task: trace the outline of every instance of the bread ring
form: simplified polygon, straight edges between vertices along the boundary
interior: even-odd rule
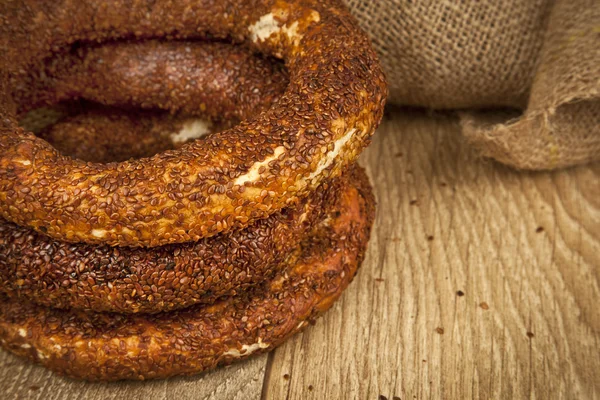
[[[0,46],[5,54],[1,65],[0,92],[0,215],[15,223],[28,226],[61,240],[127,246],[153,246],[194,241],[236,228],[242,228],[283,208],[291,202],[304,197],[327,179],[336,176],[358,156],[380,121],[387,92],[383,73],[368,39],[345,8],[337,1],[298,0],[287,2],[279,0],[227,1],[129,1],[77,2],[61,0],[50,3],[23,0],[24,5],[7,2],[0,4],[0,15],[8,16],[0,26]],[[192,142],[177,150],[164,152],[153,157],[113,164],[86,163],[63,156],[46,142],[19,128],[16,122],[16,106],[13,100],[14,77],[38,65],[51,54],[74,44],[129,38],[133,36],[184,39],[209,37],[243,42],[262,53],[283,58],[288,69],[290,82],[281,98],[265,112],[207,140]]]
[[[210,303],[225,295],[234,295],[268,279],[278,270],[283,268],[290,252],[312,227],[335,202],[335,195],[344,184],[339,177],[335,182],[321,187],[300,203],[256,222],[244,229],[204,239],[199,242],[164,246],[150,249],[117,248],[106,246],[62,243],[23,227],[8,223],[0,224],[0,291],[14,297],[30,299],[38,304],[60,308],[72,308],[100,311],[153,313],[182,308],[199,303]],[[62,122],[53,126],[59,132],[50,139],[66,139],[71,144],[70,135],[76,137],[74,150],[79,154],[92,149],[91,154],[96,154],[94,138],[99,131],[111,137],[127,134],[126,128],[134,128],[135,123],[148,122],[145,127],[157,130],[150,123],[164,124],[165,117],[147,113],[134,114],[103,108],[92,108],[86,112],[67,119],[72,121],[82,117],[89,123],[85,129],[61,129]],[[135,147],[136,136],[121,143],[119,154],[128,158],[127,148],[145,152],[154,148]],[[63,143],[50,142],[62,149]],[[115,152],[108,152],[105,156],[112,157]],[[67,127],[74,128],[73,124],[67,122]],[[92,131],[92,138],[86,137]]]
[[[345,184],[340,177],[320,187],[297,205],[291,206],[245,228],[201,240],[197,242],[150,248],[116,248],[108,246],[63,243],[11,223],[0,223],[0,291],[14,297],[30,299],[38,304],[55,307],[127,313],[154,313],[182,308],[199,303],[210,303],[226,295],[234,295],[267,280],[284,267],[293,248],[335,203],[336,194]],[[51,143],[58,148],[69,147],[76,154],[107,157],[108,162],[116,155],[128,159],[132,151],[148,152],[156,148],[151,142],[149,147],[135,145],[139,138],[130,134],[139,131],[139,125],[151,131],[173,128],[170,116],[146,112],[136,113],[120,111],[108,107],[86,106],[87,111],[69,118],[49,128]],[[110,145],[107,152],[97,151],[98,143],[127,135],[119,142],[120,146]],[[80,119],[89,123],[83,127],[76,126]]]
[[[352,279],[364,255],[374,212],[374,200],[364,173],[360,173],[342,194],[337,209],[301,247],[299,258],[293,266],[270,282],[266,287],[221,301],[211,306],[198,306],[184,310],[150,316],[138,315],[132,316],[55,310],[3,298],[0,310],[0,341],[6,349],[35,361],[63,375],[90,380],[150,379],[193,374],[272,349],[331,306]]]
[[[191,243],[168,245],[152,248],[121,248],[104,245],[74,244],[60,242],[27,228],[0,221],[0,293],[8,293],[10,297],[28,299],[38,304],[54,307],[126,313],[154,313],[184,308],[198,303],[207,304],[227,295],[236,295],[269,279],[289,262],[290,253],[315,225],[334,207],[337,193],[347,184],[337,177],[333,182],[324,184],[295,206],[289,207],[254,223],[242,230],[237,230]]]
[[[247,49],[240,46],[216,42],[192,42],[147,40],[138,42],[113,42],[100,45],[80,47],[73,51],[56,54],[28,75],[20,77],[14,97],[21,113],[39,107],[55,104],[68,99],[81,98],[108,105],[168,110],[174,113],[197,115],[213,120],[243,120],[269,108],[283,93],[288,82],[287,74],[283,66],[273,60],[254,55]]]

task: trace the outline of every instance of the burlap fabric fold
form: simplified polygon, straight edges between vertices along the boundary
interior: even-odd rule
[[[368,31],[381,57],[390,85],[390,102],[403,105],[460,109],[464,136],[481,154],[517,168],[526,169],[551,169],[584,163],[600,159],[600,0],[485,0],[477,1],[431,0],[345,0],[364,29]],[[506,114],[477,111],[497,107],[509,107],[517,110]]]

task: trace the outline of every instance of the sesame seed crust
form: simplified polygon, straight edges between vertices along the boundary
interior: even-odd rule
[[[0,343],[8,350],[37,362],[63,375],[82,379],[105,381],[128,379],[142,380],[194,374],[274,348],[330,307],[353,278],[363,258],[374,216],[374,199],[364,171],[357,170],[353,174],[352,185],[343,191],[334,210],[298,248],[296,261],[285,271],[280,273],[266,285],[208,306],[195,306],[184,310],[152,315],[122,315],[58,310],[0,297]]]
[[[287,71],[278,60],[261,56],[240,45],[217,42],[195,41],[172,41],[142,40],[104,43],[79,47],[74,50],[62,51],[43,61],[40,66],[29,69],[28,73],[15,79],[13,98],[17,105],[19,114],[39,107],[50,106],[62,101],[80,98],[115,107],[167,110],[174,113],[192,116],[198,115],[208,119],[221,121],[246,119],[268,109],[283,93],[288,83]]]
[[[28,228],[5,222],[0,222],[0,291],[16,299],[28,299],[38,304],[54,307],[126,313],[154,313],[184,308],[196,304],[209,304],[224,296],[234,296],[269,279],[293,260],[291,254],[296,246],[319,221],[332,212],[339,192],[347,186],[347,180],[342,177],[325,183],[296,205],[284,209],[241,230],[236,230],[191,243],[168,245],[152,248],[126,248],[92,245],[82,243],[72,244],[58,241]]]
[[[308,194],[326,180],[338,176],[361,152],[381,119],[387,88],[378,60],[366,36],[339,1],[298,0],[290,3],[279,0],[228,1],[216,0],[182,1],[141,1],[111,0],[100,2],[73,2],[65,0],[50,2],[23,0],[19,7],[8,1],[0,6],[0,48],[6,56],[0,64],[0,215],[16,224],[25,225],[62,241],[145,247],[188,242],[245,227],[278,211]],[[280,99],[264,112],[208,139],[189,143],[179,149],[164,152],[148,158],[108,164],[88,163],[62,155],[46,142],[23,130],[16,122],[17,106],[14,100],[15,80],[53,54],[77,43],[137,38],[193,39],[207,37],[243,43],[255,51],[283,59],[289,72],[289,84]]]

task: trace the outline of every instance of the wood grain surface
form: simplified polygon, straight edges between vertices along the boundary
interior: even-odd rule
[[[398,108],[389,113],[362,160],[374,184],[379,206],[367,260],[344,296],[322,319],[275,351],[224,369],[194,377],[142,383],[90,384],[59,377],[0,351],[0,386],[4,398],[35,399],[302,399],[521,399],[600,399],[600,168],[598,164],[549,173],[520,173],[494,163],[478,159],[460,139],[458,123],[453,114],[434,114]]]

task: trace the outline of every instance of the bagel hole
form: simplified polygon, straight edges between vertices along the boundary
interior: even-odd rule
[[[165,151],[177,149],[189,141],[202,140],[216,133],[234,126],[237,121],[214,121],[196,116],[175,115],[163,110],[152,110],[114,107],[88,101],[82,100],[63,102],[51,107],[38,108],[25,114],[20,122],[21,126],[47,142],[59,151],[63,155],[88,162],[105,163],[118,162],[149,157]]]
[[[161,152],[176,149],[188,141],[209,136],[236,125],[240,119],[251,120],[278,102],[289,82],[288,72],[282,60],[254,53],[230,39],[167,40],[123,38],[115,41],[94,42],[78,41],[61,50],[57,51],[26,73],[14,94],[22,126],[48,142],[64,155],[84,161],[102,163],[117,162],[148,157]],[[222,46],[231,46],[233,52],[223,60],[212,55],[211,51],[224,51]],[[107,74],[100,65],[117,65],[118,76]],[[192,104],[187,108],[193,115],[178,114],[178,109],[187,109],[183,104]],[[159,81],[157,71],[172,71]],[[208,120],[205,115],[219,116],[220,120]],[[162,108],[150,110],[147,106]],[[138,82],[151,82],[144,86]]]

